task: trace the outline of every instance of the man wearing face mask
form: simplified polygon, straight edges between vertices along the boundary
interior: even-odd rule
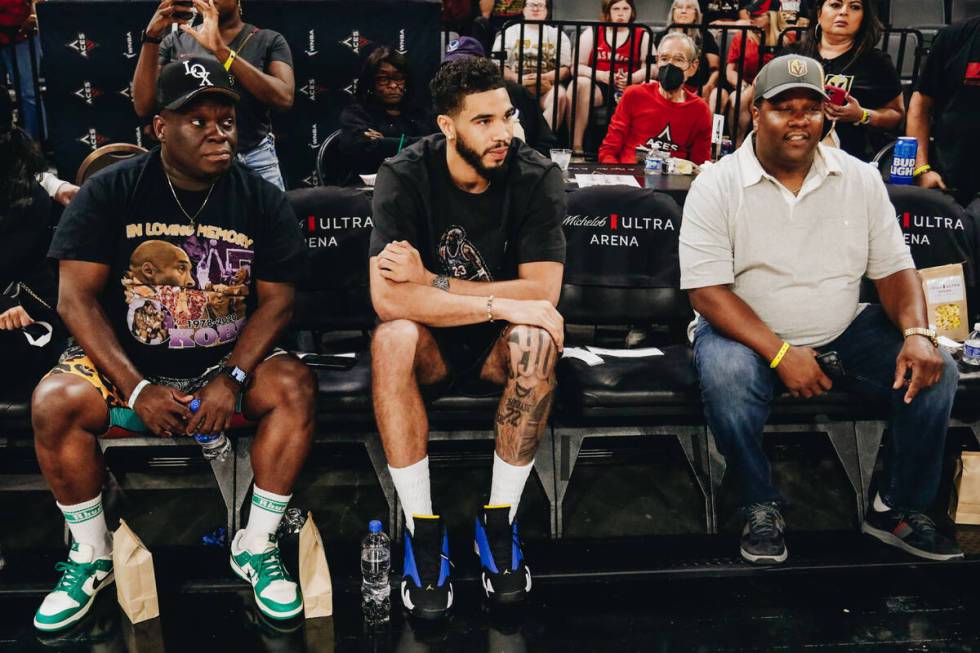
[[[599,160],[603,163],[636,163],[635,148],[641,146],[700,164],[709,159],[712,116],[709,107],[701,98],[685,89],[684,83],[696,73],[698,66],[698,48],[690,37],[682,33],[670,33],[663,38],[658,49],[657,59],[658,69],[657,81],[628,87],[620,101],[599,151]]]

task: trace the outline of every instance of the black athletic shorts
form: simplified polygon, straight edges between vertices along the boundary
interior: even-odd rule
[[[489,391],[486,382],[481,382],[480,373],[484,364],[504,329],[509,325],[505,322],[500,321],[448,328],[432,328],[431,331],[448,369],[448,374],[445,380],[436,385],[440,391],[462,391],[471,390],[481,395]]]

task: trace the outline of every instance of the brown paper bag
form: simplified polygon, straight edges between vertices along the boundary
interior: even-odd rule
[[[158,617],[160,613],[154,572],[152,555],[139,538],[128,526],[124,520],[120,519],[120,527],[113,533],[113,564],[118,602],[132,624],[136,624]]]
[[[332,596],[332,581],[320,534],[313,519],[312,512],[308,512],[306,521],[300,532],[299,543],[299,568],[300,584],[303,595],[305,617],[309,619],[332,616],[333,609]]]
[[[980,452],[964,451],[958,463],[954,480],[949,514],[956,524],[963,524],[980,525]]]
[[[965,340],[969,334],[969,317],[963,268],[962,263],[951,264],[918,270],[927,304],[929,325],[935,328],[937,335],[961,342]]]

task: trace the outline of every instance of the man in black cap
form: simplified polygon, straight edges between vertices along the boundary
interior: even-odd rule
[[[67,561],[57,566],[64,575],[36,612],[34,624],[41,631],[60,631],[85,616],[97,592],[113,581],[111,542],[102,507],[103,462],[95,441],[114,427],[166,437],[221,433],[239,416],[258,424],[252,455],[255,484],[248,525],[231,542],[231,569],[252,584],[258,608],[268,617],[285,620],[302,612],[301,590],[281,564],[275,533],[311,443],[315,386],[307,367],[273,346],[291,316],[295,282],[302,268],[303,246],[296,220],[282,192],[235,161],[237,95],[221,65],[212,59],[190,59],[163,67],[158,84],[159,113],[152,123],[161,148],[103,170],[87,181],[63,216],[48,255],[61,261],[58,311],[76,341],[34,392],[32,414],[39,464],[69,525],[74,540]],[[195,413],[190,410],[193,399],[200,400]]]
[[[686,200],[680,235],[681,288],[690,290],[691,303],[700,316],[695,332],[694,350],[707,422],[737,488],[746,520],[740,554],[751,563],[782,563],[787,557],[779,498],[761,440],[773,396],[782,392],[809,399],[837,387],[863,396],[889,413],[889,436],[874,500],[868,508],[861,531],[911,554],[931,560],[949,560],[963,555],[926,515],[938,491],[946,432],[958,378],[955,362],[940,349],[929,325],[922,288],[878,171],[845,152],[819,144],[824,133],[824,71],[817,61],[794,54],[773,59],[757,75],[752,113],[754,130],[736,152],[700,174]],[[859,304],[859,290],[864,275],[874,281],[881,305]]]

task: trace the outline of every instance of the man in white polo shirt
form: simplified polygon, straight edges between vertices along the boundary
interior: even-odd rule
[[[772,482],[769,463],[762,447],[762,433],[774,392],[786,389],[794,396],[812,398],[838,386],[890,408],[890,436],[884,452],[884,472],[862,531],[919,557],[940,560],[963,557],[955,543],[940,533],[924,512],[932,504],[939,482],[946,429],[959,375],[951,358],[936,347],[935,334],[928,330],[926,306],[921,287],[884,186],[876,170],[845,153],[819,144],[824,124],[823,70],[817,61],[796,54],[775,58],[757,74],[752,132],[737,152],[704,171],[695,181],[686,201],[680,235],[681,283],[701,317],[695,331],[694,350],[708,425],[738,487],[747,522],[742,532],[741,555],[748,561],[765,564],[784,562],[786,555],[779,495]],[[866,276],[874,281],[882,304],[869,306],[858,303],[861,278]],[[816,355],[836,351],[843,370],[824,372]]]

